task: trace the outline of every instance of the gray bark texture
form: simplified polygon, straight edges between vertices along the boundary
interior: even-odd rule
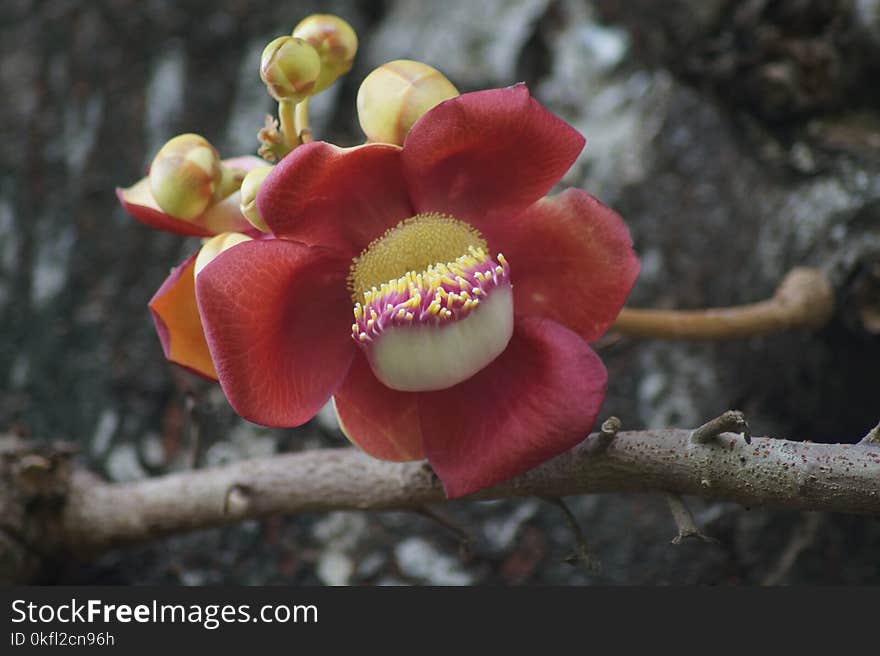
[[[602,568],[572,567],[565,556],[578,546],[562,511],[536,498],[454,502],[436,510],[442,521],[407,510],[332,510],[322,506],[292,517],[273,512],[84,559],[73,554],[42,563],[58,535],[29,534],[27,515],[63,513],[68,490],[52,487],[70,469],[94,471],[93,485],[76,474],[78,489],[99,498],[104,480],[146,487],[158,475],[234,464],[246,459],[296,458],[315,448],[347,446],[329,412],[300,428],[270,431],[236,418],[217,389],[165,363],[145,305],[172,267],[195,249],[199,241],[151,231],[123,213],[112,191],[139,178],[160,144],[178,132],[200,132],[226,156],[256,152],[256,132],[273,106],[257,74],[263,45],[315,11],[342,14],[357,30],[362,44],[352,73],[312,103],[315,136],[349,146],[362,140],[353,107],[358,84],[373,67],[395,58],[420,59],[441,69],[463,92],[525,81],[539,100],[586,135],[587,147],[562,184],[587,189],[620,212],[630,226],[643,267],[629,304],[660,309],[729,306],[768,299],[786,272],[797,266],[821,267],[834,287],[837,307],[827,327],[721,343],[605,337],[596,347],[609,369],[609,394],[601,417],[619,416],[626,431],[695,427],[733,407],[743,410],[755,435],[822,442],[856,442],[880,420],[877,374],[880,350],[880,3],[873,0],[670,0],[541,0],[321,2],[5,0],[0,20],[0,430],[38,444],[22,455],[13,444],[0,448],[3,488],[26,479],[35,504],[0,495],[0,552],[18,560],[0,565],[52,583],[510,584],[811,583],[879,583],[880,522],[874,517],[775,509],[747,508],[696,488],[679,488],[687,504],[699,529],[718,541],[670,544],[681,518],[648,483],[612,491],[596,486],[566,500]]]

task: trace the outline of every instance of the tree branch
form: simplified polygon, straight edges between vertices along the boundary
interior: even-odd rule
[[[830,318],[834,308],[834,294],[831,284],[819,269],[801,267],[790,270],[771,299],[735,307],[684,311],[623,308],[612,329],[622,335],[637,337],[680,339],[718,340],[736,339],[771,334],[797,328],[821,328]]]
[[[80,470],[72,472],[67,499],[60,517],[60,544],[72,552],[93,553],[121,544],[142,542],[166,535],[272,515],[347,509],[415,509],[446,500],[438,479],[424,462],[393,463],[376,460],[351,447],[280,455],[204,470],[173,474],[130,484],[107,484]],[[880,448],[872,444],[819,444],[754,437],[751,444],[725,433],[706,444],[692,442],[690,430],[669,429],[618,433],[600,452],[594,454],[593,441],[604,439],[597,432],[570,451],[521,476],[471,495],[474,500],[532,496],[552,497],[605,492],[669,492],[737,502],[743,505],[880,515]]]

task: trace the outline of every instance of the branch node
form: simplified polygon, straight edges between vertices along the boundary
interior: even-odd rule
[[[240,484],[234,484],[227,492],[224,502],[224,514],[234,517],[241,517],[246,515],[251,506],[252,500],[252,491],[248,486]]]
[[[751,444],[751,435],[749,427],[744,415],[741,411],[733,410],[729,410],[692,431],[691,436],[691,442],[698,444],[704,444],[714,440],[719,436],[724,433],[730,432],[735,433],[742,433],[744,439],[747,444]]]
[[[858,444],[863,445],[880,446],[880,422],[875,427],[868,432],[859,442]]]
[[[593,441],[588,452],[593,455],[601,453],[605,451],[621,429],[622,425],[620,418],[613,416],[603,422],[600,428],[600,431]]]
[[[683,541],[689,539],[696,539],[706,543],[719,544],[718,540],[703,533],[697,525],[690,511],[687,507],[680,495],[671,493],[663,493],[677,528],[677,535],[672,539],[671,543],[677,545]]]

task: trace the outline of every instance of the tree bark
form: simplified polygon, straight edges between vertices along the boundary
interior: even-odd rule
[[[120,544],[143,542],[166,535],[272,515],[350,509],[372,510],[413,509],[447,500],[439,481],[425,462],[393,463],[376,460],[355,449],[323,449],[241,462],[207,470],[179,473],[130,484],[107,484],[82,471],[72,474],[68,498],[60,519],[62,547],[78,554],[92,554]],[[510,481],[477,492],[468,499],[493,499],[530,496],[553,497],[605,492],[670,492],[736,502],[745,506],[880,515],[880,448],[872,444],[820,444],[755,437],[749,445],[742,437],[726,433],[705,444],[692,440],[692,431],[680,429],[621,432],[602,450],[593,448],[601,434],[593,434],[574,449]]]

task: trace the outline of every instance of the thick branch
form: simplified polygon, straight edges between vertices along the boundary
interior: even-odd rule
[[[104,484],[85,472],[74,472],[61,521],[62,543],[75,552],[95,552],[120,544],[145,541],[159,536],[270,515],[348,509],[414,509],[446,500],[439,482],[425,463],[392,463],[375,460],[354,449],[334,449],[281,455],[205,470],[174,474],[125,485]],[[743,505],[880,515],[880,448],[874,445],[816,444],[755,437],[749,446],[740,438],[724,433],[707,444],[692,442],[690,430],[672,429],[619,433],[598,454],[592,446],[600,434],[594,434],[572,450],[523,475],[473,495],[479,499],[532,496],[559,497],[584,493],[661,491],[737,502]]]
[[[803,267],[794,269],[788,273],[770,300],[735,307],[685,311],[624,308],[613,325],[613,330],[626,336],[655,338],[725,340],[765,335],[797,328],[820,328],[830,319],[834,306],[834,296],[832,288],[824,274],[817,269]]]

